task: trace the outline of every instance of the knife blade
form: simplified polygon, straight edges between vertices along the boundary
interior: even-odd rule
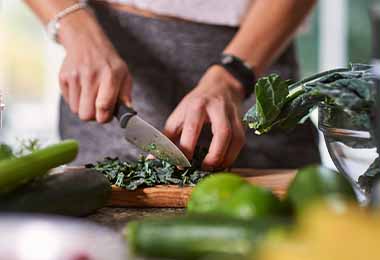
[[[139,116],[135,110],[120,103],[116,107],[114,114],[119,121],[120,126],[124,131],[124,135],[127,140],[146,152],[151,154],[160,159],[165,160],[177,166],[186,167],[192,167],[186,156],[182,152],[170,139],[157,129]]]

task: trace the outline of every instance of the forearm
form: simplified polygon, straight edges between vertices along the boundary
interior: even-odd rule
[[[297,29],[314,5],[317,0],[256,0],[252,6],[235,37],[226,48],[224,52],[238,56],[252,65],[258,75],[262,74],[266,69],[287,45],[292,38]]]

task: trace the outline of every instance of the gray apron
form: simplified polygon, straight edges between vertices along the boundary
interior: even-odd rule
[[[93,8],[100,23],[121,56],[128,65],[133,79],[133,103],[140,116],[158,128],[162,129],[168,117],[184,96],[193,89],[206,70],[211,61],[215,60],[235,34],[238,28],[203,24],[186,21],[153,19],[140,16],[112,9],[103,4],[93,4]],[[234,166],[239,167],[272,168],[293,168],[320,161],[318,145],[317,133],[311,123],[307,122],[289,133],[281,132],[275,132],[262,136],[257,136],[248,130],[246,143]],[[123,134],[115,120],[107,124],[101,125],[94,122],[81,122],[77,116],[71,113],[69,107],[61,99],[59,128],[62,139],[74,138],[80,141],[80,152],[74,164],[84,164],[100,160],[107,156],[130,160],[136,159],[142,152],[123,139]],[[286,79],[297,79],[298,66],[296,61],[294,44],[291,44],[268,71],[277,73]],[[210,142],[211,134],[207,126],[202,133],[200,143],[206,145]],[[254,98],[250,98],[244,103],[245,112],[254,102]]]

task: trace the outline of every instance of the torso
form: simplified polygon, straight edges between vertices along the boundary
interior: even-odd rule
[[[102,0],[109,3],[113,8],[139,15],[152,18],[164,19],[185,20],[201,23],[237,27],[239,26],[253,1],[253,0],[183,0]]]

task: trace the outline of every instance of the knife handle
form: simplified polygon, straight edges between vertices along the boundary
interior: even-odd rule
[[[127,106],[121,102],[118,102],[116,106],[115,105],[114,115],[118,120],[121,127],[124,128],[125,128],[130,118],[137,114],[137,112],[132,108]]]

